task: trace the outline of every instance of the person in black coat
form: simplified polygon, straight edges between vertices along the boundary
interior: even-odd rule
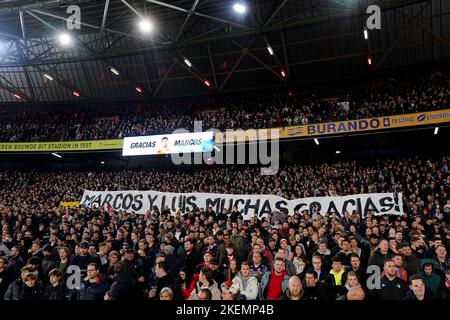
[[[429,300],[433,300],[433,296],[434,296],[433,292],[428,288],[425,285],[422,279],[419,275],[416,274],[411,276],[408,281],[409,283],[409,289],[410,289],[407,293],[405,300],[412,300],[416,301]]]
[[[308,270],[305,274],[303,281],[303,288],[304,292],[303,296],[303,300],[328,300],[329,297],[322,283],[318,281],[317,274],[314,270]]]
[[[440,286],[438,290],[438,298],[444,300],[450,300],[450,267],[447,267],[445,271],[445,277]]]
[[[94,261],[93,257],[88,253],[89,244],[85,242],[81,242],[79,246],[79,253],[72,256],[70,260],[70,265],[76,265],[83,271],[81,272],[85,272],[89,264],[94,262]]]
[[[201,258],[198,252],[195,248],[194,245],[194,241],[191,239],[187,239],[184,243],[184,253],[180,255],[179,260],[179,264],[184,267],[186,274],[189,278],[193,278],[192,277],[195,272],[196,266],[201,262]]]
[[[120,300],[135,301],[141,298],[139,288],[137,282],[133,277],[132,273],[128,269],[129,265],[125,262],[121,261],[114,266],[114,270],[115,274],[114,277],[115,281],[111,286],[105,297],[106,300]]]
[[[173,300],[180,300],[178,301],[184,300],[180,285],[175,277],[172,276],[169,272],[168,267],[165,261],[161,262],[159,261],[155,267],[155,278],[150,284],[148,298],[151,300],[155,300],[159,299],[159,295],[161,291],[164,287],[168,287],[172,289],[173,295]]]
[[[139,257],[139,255],[136,255],[134,251],[133,250],[129,248],[130,249],[126,249],[124,255],[125,259],[123,261],[127,263],[127,269],[138,283],[144,283],[145,281],[143,270],[143,266],[142,261]]]
[[[37,284],[37,277],[36,275],[32,273],[27,273],[29,274],[26,274],[23,280],[23,285],[21,290],[19,294],[18,300],[27,301],[35,301],[40,300],[43,292],[42,288],[38,285]]]
[[[63,281],[63,274],[59,269],[55,268],[48,273],[50,285],[46,287],[41,299],[44,300],[57,300],[59,301],[67,299],[68,293],[66,286]]]
[[[20,272],[21,269],[25,264],[20,254],[21,249],[17,246],[13,246],[10,251],[10,258],[8,264],[6,268],[6,272],[8,275],[10,279],[16,279],[20,276],[21,270]]]
[[[7,259],[3,257],[0,257],[0,301],[4,299],[4,296],[11,282],[11,280],[7,272],[6,271],[6,267],[8,263]]]
[[[407,283],[396,275],[396,267],[394,261],[389,259],[384,262],[384,269],[385,275],[381,279],[381,287],[376,289],[369,291],[369,294],[372,299],[381,300],[401,300],[405,299],[408,289]]]

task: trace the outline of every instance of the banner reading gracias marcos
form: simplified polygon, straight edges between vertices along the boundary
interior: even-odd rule
[[[248,219],[256,215],[260,218],[275,210],[287,209],[291,216],[296,209],[300,212],[306,209],[311,212],[315,206],[321,214],[334,211],[338,216],[342,216],[345,211],[352,213],[356,209],[364,218],[369,211],[373,211],[377,215],[390,214],[403,215],[402,193],[382,193],[360,194],[338,197],[315,197],[289,200],[275,195],[239,195],[204,193],[172,193],[152,191],[95,191],[85,190],[80,202],[81,206],[89,207],[93,206],[100,207],[110,206],[115,210],[133,211],[139,214],[144,214],[156,205],[161,211],[166,205],[173,211],[180,209],[184,213],[195,207],[207,209],[210,205],[216,212],[220,212],[226,207],[229,211],[236,205],[243,213],[244,219]]]

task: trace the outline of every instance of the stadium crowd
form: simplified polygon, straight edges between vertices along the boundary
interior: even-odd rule
[[[13,300],[277,300],[362,300],[366,299],[397,300],[450,299],[450,267],[449,246],[450,200],[448,196],[450,185],[450,156],[439,159],[382,159],[373,164],[346,162],[308,166],[296,164],[285,165],[275,176],[259,176],[259,168],[249,166],[198,168],[187,170],[96,171],[92,172],[68,171],[55,172],[23,171],[1,171],[0,176],[0,217],[2,232],[0,248],[0,299]],[[216,213],[212,208],[200,208],[184,213],[163,208],[152,208],[144,215],[101,208],[61,208],[58,202],[79,200],[84,189],[97,190],[156,190],[166,192],[205,192],[255,194],[274,194],[288,198],[380,192],[403,192],[403,216],[369,214],[362,218],[358,212],[347,212],[339,219],[334,213],[322,212],[313,219],[312,212],[274,212],[261,219],[255,217],[244,221],[238,209]],[[82,275],[77,285],[77,269]]]
[[[0,136],[2,141],[58,141],[112,139],[122,138],[126,136],[144,135],[168,133],[180,128],[193,129],[194,120],[202,121],[203,129],[215,128],[220,130],[233,129],[251,129],[278,127],[343,120],[358,119],[379,116],[435,110],[449,107],[449,72],[443,71],[430,74],[403,78],[381,80],[369,86],[349,89],[342,89],[327,93],[316,90],[303,91],[290,89],[282,91],[258,92],[229,96],[217,96],[213,98],[197,98],[190,101],[186,99],[172,101],[155,101],[147,105],[106,107],[85,107],[78,110],[76,106],[64,107],[65,111],[46,111],[43,107],[13,110],[4,107],[0,111]]]

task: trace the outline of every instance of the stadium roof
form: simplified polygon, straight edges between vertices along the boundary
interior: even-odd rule
[[[158,98],[231,91],[354,76],[411,65],[449,60],[450,54],[450,1],[443,0],[247,0],[248,11],[244,14],[237,14],[233,9],[234,1],[212,0],[191,0],[169,1],[145,0],[70,0],[22,1],[0,0],[0,102],[28,102],[39,103],[63,101],[99,101]],[[60,44],[57,37],[66,29],[68,17],[67,8],[75,4],[81,8],[81,30],[68,30],[74,39],[72,45],[65,47]],[[364,39],[363,31],[368,15],[365,9],[374,3],[381,7],[381,30],[368,30],[368,40]],[[155,30],[149,34],[141,34],[138,24],[141,19],[151,20]],[[269,54],[268,45],[273,51],[273,55]],[[372,65],[367,64],[370,56]]]

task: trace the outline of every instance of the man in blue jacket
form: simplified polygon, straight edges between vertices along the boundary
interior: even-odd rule
[[[97,301],[104,300],[105,294],[109,288],[107,283],[99,273],[99,267],[94,263],[90,263],[87,267],[87,277],[81,282],[80,289],[74,291],[73,293],[75,300],[93,300]]]

